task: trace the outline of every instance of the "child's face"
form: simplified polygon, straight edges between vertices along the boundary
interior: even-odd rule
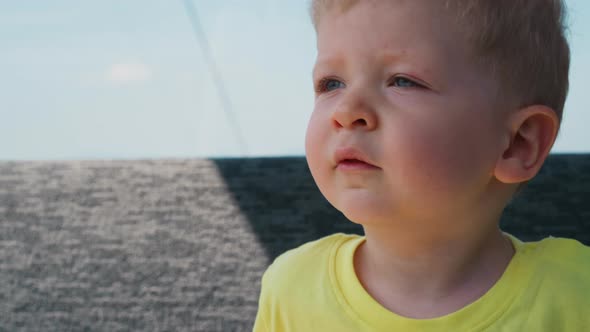
[[[318,56],[313,76],[316,87],[315,108],[309,123],[306,139],[306,153],[312,174],[324,196],[350,219],[361,224],[393,220],[429,220],[476,212],[493,177],[495,164],[501,154],[503,138],[501,131],[505,115],[498,107],[495,96],[499,87],[470,59],[468,46],[462,35],[438,1],[421,0],[397,1],[361,1],[343,14],[333,8],[324,14],[318,27]],[[363,159],[376,167],[354,162],[339,163],[337,153],[355,150],[359,155],[346,158]]]

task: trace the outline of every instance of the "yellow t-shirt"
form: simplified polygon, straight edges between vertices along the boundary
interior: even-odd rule
[[[406,332],[419,331],[503,331],[568,332],[590,331],[590,247],[584,246],[575,240],[550,237],[538,242],[525,243],[511,236],[516,252],[503,275],[493,287],[479,299],[456,312],[435,319],[411,319],[393,313],[382,306],[365,291],[354,272],[353,257],[355,250],[366,238],[360,236],[338,233],[303,245],[287,252],[277,258],[264,274],[257,316],[253,331],[305,331],[402,331]]]

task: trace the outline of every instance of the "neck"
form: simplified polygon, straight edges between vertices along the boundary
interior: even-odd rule
[[[484,223],[494,227],[472,232],[460,232],[442,237],[441,232],[423,231],[419,233],[414,230],[412,234],[390,231],[369,226],[364,227],[367,240],[360,246],[355,254],[355,268],[358,276],[365,289],[379,302],[392,311],[405,316],[416,318],[429,318],[441,316],[453,312],[478,299],[497,282],[506,268],[514,253],[511,243],[497,227],[497,223]]]

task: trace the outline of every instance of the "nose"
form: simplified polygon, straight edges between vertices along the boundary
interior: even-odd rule
[[[374,108],[366,97],[357,92],[358,93],[350,93],[342,98],[340,103],[336,107],[332,115],[332,122],[335,129],[353,129],[374,130],[377,126],[377,116]]]

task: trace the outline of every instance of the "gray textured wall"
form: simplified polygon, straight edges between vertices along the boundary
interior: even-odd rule
[[[361,233],[361,229],[347,221],[322,198],[314,184],[303,158],[264,158],[258,159],[44,162],[0,162],[0,331],[250,331],[256,311],[260,277],[269,262],[281,252],[305,242],[337,231]],[[539,176],[507,209],[503,223],[504,229],[524,239],[531,240],[549,235],[574,237],[590,245],[590,155],[552,155]]]

